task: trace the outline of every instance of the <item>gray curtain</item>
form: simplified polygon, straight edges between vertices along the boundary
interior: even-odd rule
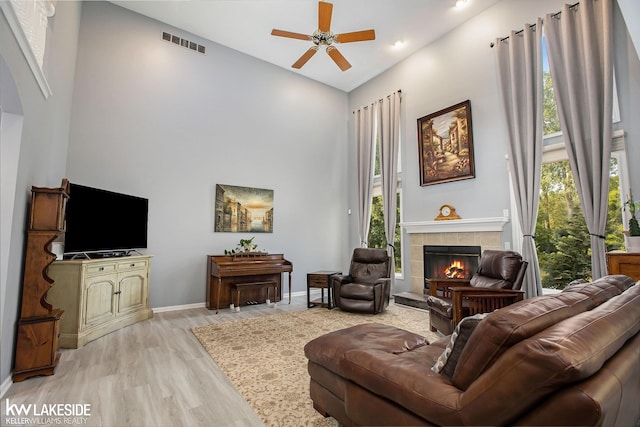
[[[520,227],[523,233],[522,240],[522,257],[530,263],[522,286],[527,298],[534,297],[542,294],[542,290],[538,259],[534,239],[538,211],[542,158],[543,115],[542,21],[539,17],[535,26],[526,25],[524,29],[518,32],[512,31],[508,39],[498,39],[496,45],[500,93],[508,132],[508,150],[513,192]]]
[[[358,192],[358,207],[359,235],[361,247],[367,247],[372,200],[372,189],[374,153],[373,126],[373,114],[374,106],[370,105],[362,108],[354,112],[355,137],[356,149],[356,160]]]
[[[397,200],[397,175],[398,155],[400,140],[400,109],[401,99],[400,90],[384,98],[378,102],[376,111],[377,119],[377,130],[381,176],[383,211],[387,248],[393,264],[395,257],[394,239],[396,224]],[[392,288],[393,290],[394,274],[392,274]]]
[[[613,78],[612,53],[612,9],[611,0],[584,0],[577,6],[572,8],[565,4],[560,14],[546,15],[544,24],[552,79],[559,117],[571,168],[583,211],[591,237],[592,261],[592,275],[594,280],[607,274],[605,254],[606,250],[604,234],[606,225],[609,187],[609,173],[612,139],[612,108]]]

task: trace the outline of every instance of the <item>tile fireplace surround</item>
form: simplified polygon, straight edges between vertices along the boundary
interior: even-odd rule
[[[509,217],[498,217],[494,218],[486,218],[438,221],[404,222],[399,225],[409,234],[410,242],[411,284],[410,293],[423,294],[424,283],[423,246],[428,245],[479,245],[483,251],[487,249],[502,250],[502,235],[505,224],[509,222]]]

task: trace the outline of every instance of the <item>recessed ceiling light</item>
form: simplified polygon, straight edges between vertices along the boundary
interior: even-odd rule
[[[456,5],[455,3],[456,8],[463,8],[468,5],[468,0],[456,0]]]
[[[398,40],[393,44],[393,48],[395,49],[399,49],[403,47],[404,47],[405,43],[403,40]]]

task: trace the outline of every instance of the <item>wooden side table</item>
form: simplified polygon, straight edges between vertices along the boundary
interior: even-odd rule
[[[615,251],[607,253],[608,274],[623,274],[629,276],[635,281],[640,280],[640,253],[622,252]]]
[[[333,302],[331,294],[331,276],[341,274],[341,271],[318,271],[307,274],[307,303],[308,309],[317,305],[331,309],[333,308]],[[311,288],[321,288],[321,298],[311,301],[310,296],[310,292]],[[324,294],[324,289],[327,289],[327,300],[325,303]]]

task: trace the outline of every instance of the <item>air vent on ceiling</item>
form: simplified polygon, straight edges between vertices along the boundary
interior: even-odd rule
[[[163,31],[162,35],[162,39],[192,50],[196,51],[200,53],[205,54],[205,47],[196,43],[169,33]]]

